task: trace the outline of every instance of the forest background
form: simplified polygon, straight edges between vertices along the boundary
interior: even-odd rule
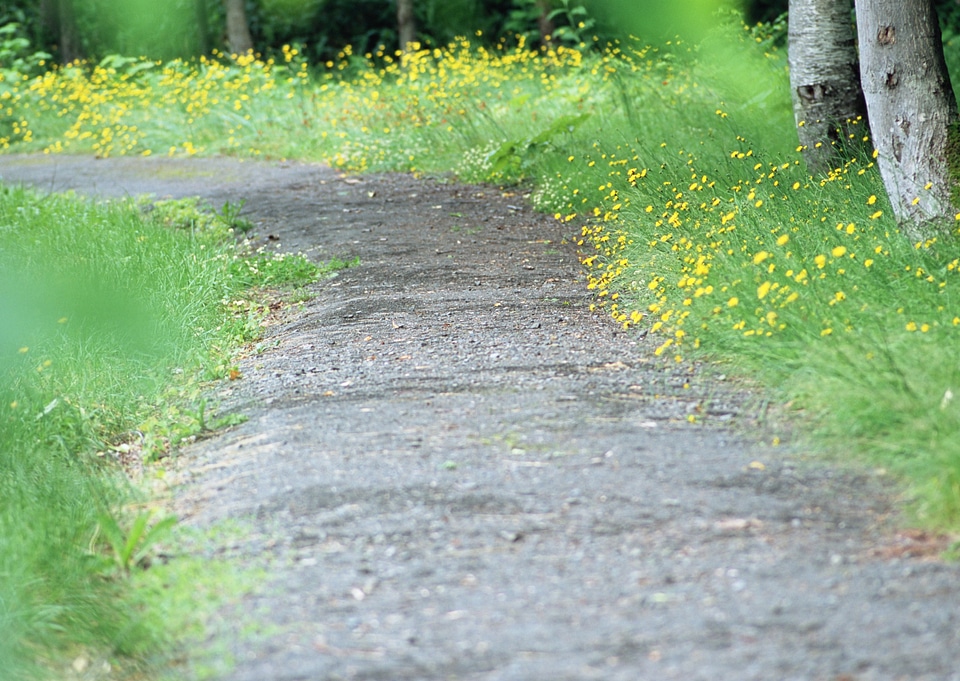
[[[98,59],[108,54],[122,54],[163,60],[192,57],[228,48],[227,5],[221,0],[170,0],[161,3],[144,0],[3,0],[0,4],[0,26],[16,21],[32,46],[49,53],[62,62],[80,58]],[[300,46],[304,56],[313,63],[324,63],[349,44],[359,55],[383,45],[390,51],[399,47],[397,0],[240,0],[255,49],[261,52],[279,51],[283,44]],[[459,35],[474,35],[479,29],[491,42],[518,34],[539,37],[540,17],[557,9],[568,9],[552,18],[562,37],[574,10],[586,3],[574,2],[554,3],[541,0],[413,0],[416,39],[426,46],[443,46]],[[749,21],[772,21],[787,11],[787,0],[751,0],[746,14]],[[940,0],[946,17],[960,25],[960,11],[952,12],[955,2]],[[604,40],[602,27],[593,27]]]
[[[166,60],[193,57],[228,48],[227,6],[242,4],[254,48],[260,52],[279,51],[284,44],[299,46],[304,57],[314,63],[324,63],[349,44],[357,54],[373,51],[381,44],[389,51],[399,47],[398,0],[180,0],[154,2],[147,0],[3,0],[0,4],[0,25],[16,22],[33,47],[51,53],[59,62],[80,58],[96,59],[112,53]],[[597,1],[505,0],[406,0],[412,6],[416,40],[429,47],[446,45],[458,35],[475,35],[478,30],[491,42],[521,34],[538,41],[544,28],[550,27],[555,40],[570,41],[579,36],[578,25],[584,18],[601,45],[618,33],[613,24],[594,23],[603,14]],[[747,23],[784,21],[789,0],[749,0],[741,6]],[[935,0],[946,39],[960,33],[960,5],[954,0]],[[645,39],[663,37],[644,35]]]

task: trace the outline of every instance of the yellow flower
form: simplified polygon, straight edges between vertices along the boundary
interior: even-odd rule
[[[918,328],[917,324],[915,322],[911,321],[907,323],[905,327],[907,331],[911,332],[915,332]]]
[[[771,286],[770,282],[764,282],[758,287],[757,292],[758,299],[762,299],[769,293]]]
[[[729,299],[727,305],[729,307],[736,307],[739,303],[739,299],[735,296]]]
[[[814,259],[815,264],[821,269],[823,269],[826,263],[826,258],[823,254],[818,254]]]
[[[867,205],[874,205],[876,202],[877,198],[875,195],[871,195],[868,199],[867,201]]]
[[[842,246],[838,246],[833,248],[831,252],[834,258],[838,258],[843,256],[847,251],[846,247]]]
[[[753,260],[753,264],[759,264],[769,257],[769,253],[765,251],[760,251],[754,255]]]
[[[876,219],[882,216],[883,215],[883,211],[879,210],[871,214],[870,218],[872,219]]]
[[[782,246],[789,242],[789,237],[786,233],[777,238],[776,244],[779,246]]]

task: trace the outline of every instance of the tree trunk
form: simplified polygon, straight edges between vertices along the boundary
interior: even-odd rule
[[[253,44],[245,9],[245,0],[223,0],[225,9],[228,47],[232,54],[244,54],[253,50]]]
[[[895,214],[905,233],[913,240],[926,238],[937,232],[938,222],[954,216],[960,148],[956,102],[945,64],[937,16],[931,0],[857,0],[857,23],[859,38],[862,83],[869,113],[872,138],[878,153],[879,168]]]
[[[400,48],[403,52],[407,52],[410,44],[416,42],[416,27],[413,3],[413,0],[397,0],[397,13],[398,35]]]
[[[864,121],[866,109],[861,88],[851,13],[851,0],[789,0],[788,57],[793,106],[798,135],[809,171],[813,174],[826,173],[833,169],[845,146],[861,138],[866,131]],[[850,122],[859,120],[860,125],[854,126]]]
[[[539,10],[538,21],[538,27],[541,38],[541,44],[548,46],[552,44],[552,36],[556,28],[550,17],[552,10],[552,4],[551,0],[537,0],[537,6]]]
[[[59,44],[59,0],[40,0],[38,12],[39,26],[39,35],[41,39],[34,42],[35,45],[42,45],[46,46],[50,45]]]
[[[194,0],[194,11],[196,19],[197,32],[198,36],[198,46],[200,54],[206,55],[210,53],[212,48],[210,36],[209,25],[207,11],[207,3],[203,0]]]
[[[74,0],[57,0],[57,19],[59,38],[59,52],[61,61],[66,64],[83,57],[83,52],[76,24],[74,10]]]

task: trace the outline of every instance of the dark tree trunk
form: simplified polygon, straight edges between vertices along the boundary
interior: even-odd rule
[[[865,120],[866,109],[861,88],[851,13],[852,0],[789,0],[788,55],[793,106],[798,135],[809,171],[814,174],[829,172],[835,167],[845,145],[853,139],[859,140],[866,131]]]
[[[83,51],[75,20],[74,5],[74,0],[57,0],[57,10],[56,17],[59,40],[58,44],[60,59],[65,64],[72,62],[83,57]]]
[[[541,38],[541,43],[549,46],[552,42],[552,36],[556,28],[550,17],[552,6],[551,0],[537,0],[537,5],[539,10],[538,23],[538,27]]]
[[[960,152],[956,102],[945,64],[937,15],[931,0],[857,0],[857,16],[863,89],[867,104],[873,141],[878,153],[879,168],[896,217],[910,239],[924,239],[937,232],[940,224],[958,211],[955,205]]]
[[[253,50],[253,42],[245,9],[245,0],[224,0],[224,4],[226,16],[227,40],[229,49],[232,54],[244,54]]]
[[[40,0],[38,13],[39,21],[39,33],[41,40],[36,41],[36,44],[49,45],[59,44],[59,0]]]
[[[209,28],[207,9],[208,9],[206,0],[195,0],[194,5],[194,9],[196,20],[198,41],[197,45],[201,54],[210,54],[212,47]]]
[[[407,52],[410,44],[416,42],[416,31],[417,33],[413,4],[413,0],[397,0],[397,13],[398,35],[400,48],[403,52]]]

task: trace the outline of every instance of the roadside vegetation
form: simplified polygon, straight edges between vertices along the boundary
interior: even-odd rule
[[[163,661],[182,632],[195,631],[205,610],[195,603],[174,613],[169,605],[209,592],[211,604],[252,586],[243,574],[227,579],[210,556],[218,538],[208,537],[205,545],[189,538],[135,480],[143,463],[148,463],[146,484],[163,475],[164,461],[180,441],[222,424],[201,397],[209,379],[236,377],[232,357],[238,347],[258,335],[263,314],[253,288],[312,282],[321,270],[300,256],[276,257],[244,251],[223,215],[200,210],[193,200],[139,205],[131,200],[99,206],[71,196],[45,196],[19,189],[0,187],[0,481],[0,679],[129,677]],[[170,546],[175,534],[180,555],[168,565],[157,562],[163,545]]]
[[[528,183],[535,206],[568,223],[598,309],[628,330],[651,333],[663,362],[709,361],[759,381],[810,432],[810,446],[886,470],[904,483],[906,505],[921,526],[957,531],[960,526],[960,265],[953,236],[913,243],[898,231],[876,169],[866,128],[846,141],[849,160],[822,178],[807,174],[795,138],[780,24],[744,28],[734,16],[698,46],[675,40],[653,46],[627,41],[599,46],[586,31],[562,45],[531,48],[523,40],[485,45],[481,35],[458,39],[442,49],[355,54],[348,48],[328,62],[310,64],[295,45],[268,57],[215,55],[195,61],[156,62],[124,57],[51,68],[25,54],[20,69],[0,72],[0,149],[5,152],[171,155],[223,154],[324,161],[347,172],[403,171],[504,184]],[[226,332],[245,339],[244,313],[225,326],[223,301],[256,281],[239,278],[228,239],[166,228],[128,206],[97,208],[68,199],[45,199],[6,189],[0,214],[2,270],[11,282],[34,281],[38,302],[22,302],[24,324],[0,327],[0,369],[9,377],[0,409],[3,442],[38,443],[10,463],[12,495],[0,498],[14,536],[37,531],[25,559],[0,549],[0,570],[24,575],[0,612],[0,660],[26,652],[1,647],[44,640],[1,632],[56,631],[44,609],[32,619],[7,614],[30,610],[28,580],[49,559],[44,526],[24,520],[39,512],[75,550],[48,590],[78,595],[76,608],[104,608],[115,601],[65,582],[90,573],[84,557],[101,513],[128,505],[131,493],[107,477],[71,471],[100,471],[97,452],[110,456],[110,437],[130,432],[154,405],[179,403],[157,395],[169,388],[171,366],[195,377]],[[91,295],[104,280],[134,282],[108,309],[132,311],[117,319],[93,305],[100,332],[93,334],[52,303],[70,267],[78,267]],[[35,235],[86,221],[96,226],[97,235],[52,234],[35,247]],[[122,591],[123,580],[86,578],[89,589]],[[23,480],[46,480],[52,492],[22,492]],[[56,494],[68,506],[56,512],[43,494]],[[91,609],[93,621],[124,622]],[[55,521],[76,516],[77,526],[67,530]],[[215,375],[229,376],[229,365],[217,360]],[[115,633],[103,632],[99,641],[120,641]],[[35,604],[61,601],[39,594]],[[193,390],[178,379],[173,390]],[[79,211],[65,220],[56,211]]]

